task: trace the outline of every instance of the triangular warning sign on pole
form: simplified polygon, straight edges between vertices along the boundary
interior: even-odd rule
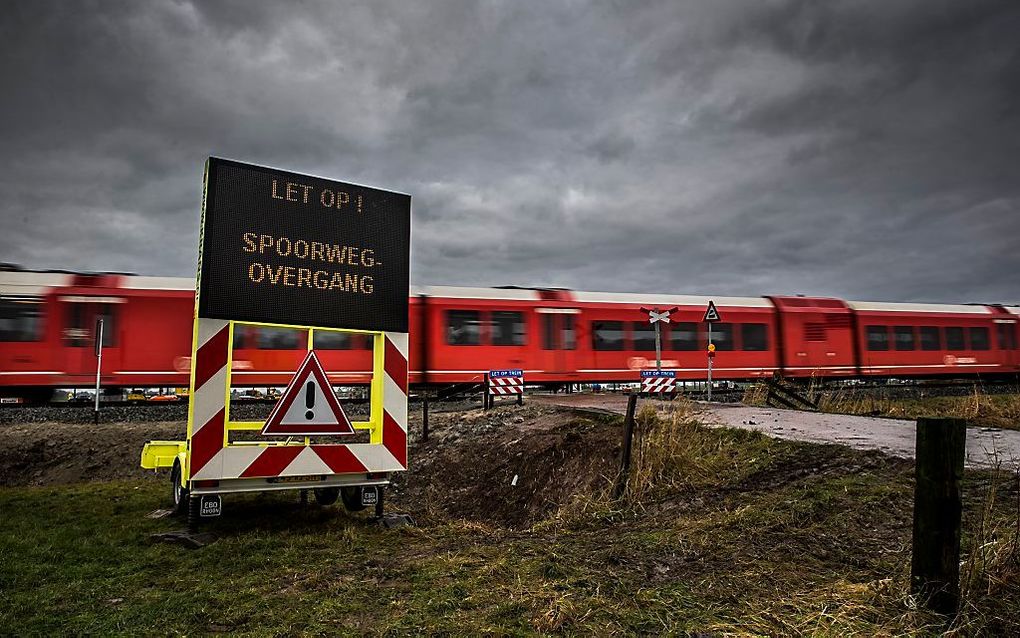
[[[721,317],[713,301],[710,300],[702,322],[716,322],[721,321]]]
[[[354,428],[335,395],[326,375],[313,351],[310,351],[297,371],[268,418],[262,431],[262,435],[299,436],[324,435],[343,435],[354,434]]]

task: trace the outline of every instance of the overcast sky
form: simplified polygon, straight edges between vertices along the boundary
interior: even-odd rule
[[[412,282],[421,284],[557,286],[591,290],[755,295],[798,293],[882,300],[1020,302],[1020,1],[825,2],[783,1],[622,2],[211,2],[6,2],[0,21],[0,260],[28,267],[127,271],[157,275],[194,276],[204,159],[216,155],[406,192],[413,196]]]

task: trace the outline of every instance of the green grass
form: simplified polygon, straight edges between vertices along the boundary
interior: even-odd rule
[[[214,544],[195,551],[149,541],[149,534],[181,527],[180,520],[145,518],[167,495],[163,483],[122,481],[51,488],[0,488],[0,634],[188,635],[221,632],[256,635],[534,634],[687,633],[705,631],[742,635],[924,635],[933,632],[940,620],[915,610],[905,590],[909,561],[911,467],[909,463],[840,448],[778,441],[753,433],[649,421],[645,414],[637,465],[626,500],[614,504],[602,494],[578,496],[556,516],[525,530],[513,530],[475,521],[449,520],[425,527],[385,530],[335,508],[300,507],[294,494],[225,497],[223,517],[208,525],[219,537]],[[982,565],[961,634],[1020,632],[1020,582],[1000,561]],[[984,511],[987,528],[1007,538],[1016,488],[985,473],[968,478],[967,551],[976,543],[975,522]],[[980,494],[990,486],[999,499],[991,503]]]

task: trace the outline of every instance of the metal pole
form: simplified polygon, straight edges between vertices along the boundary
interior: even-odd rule
[[[713,361],[711,349],[708,354],[707,381],[707,400],[711,402],[712,396],[712,383]],[[708,345],[712,346],[712,322],[708,322]]]
[[[104,319],[100,318],[96,322],[95,339],[96,339],[95,352],[97,359],[97,364],[95,388],[94,417],[94,422],[98,425],[99,411],[100,389],[103,341],[104,323]]]
[[[656,365],[657,371],[661,371],[661,351],[660,322],[656,321],[654,324],[655,329],[656,349]]]
[[[428,441],[429,435],[429,400],[427,390],[423,390],[422,409],[422,442]]]

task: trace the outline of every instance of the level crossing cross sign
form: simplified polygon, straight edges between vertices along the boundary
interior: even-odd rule
[[[641,393],[671,393],[675,391],[676,372],[672,370],[644,370],[640,372],[641,380]]]
[[[336,397],[314,351],[309,351],[308,354],[268,418],[262,431],[262,435],[299,436],[328,435],[349,435],[355,433],[353,426]]]

